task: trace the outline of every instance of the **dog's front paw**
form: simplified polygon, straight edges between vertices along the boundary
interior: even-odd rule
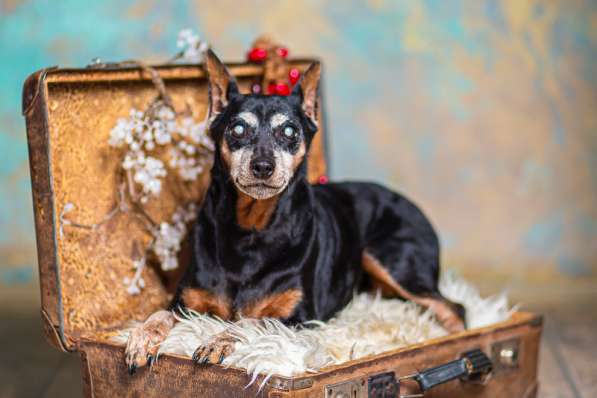
[[[234,346],[236,339],[231,336],[226,332],[218,333],[205,343],[199,346],[195,351],[192,358],[195,363],[200,364],[218,364],[222,363],[224,359],[234,351]]]
[[[128,369],[129,374],[134,374],[138,368],[148,365],[151,365],[156,357],[159,346],[167,336],[174,323],[174,319],[170,312],[166,311],[159,311],[150,316],[144,324],[138,326],[132,330],[129,336],[125,350],[125,363]]]
[[[144,332],[142,325],[132,330],[129,336],[125,352],[125,361],[129,374],[134,374],[138,368],[150,364],[157,350],[157,346],[153,347],[151,345],[149,335]]]

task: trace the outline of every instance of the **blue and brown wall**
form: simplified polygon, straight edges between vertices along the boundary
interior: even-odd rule
[[[0,285],[25,283],[35,277],[36,257],[25,130],[19,109],[21,85],[28,74],[46,65],[83,66],[96,56],[111,61],[134,58],[159,61],[168,59],[175,51],[176,31],[191,26],[227,60],[239,60],[256,36],[265,31],[289,46],[294,55],[320,55],[325,63],[325,83],[332,175],[335,179],[372,179],[384,182],[417,200],[441,232],[445,263],[467,272],[518,279],[571,280],[596,278],[597,267],[597,6],[592,0],[518,1],[272,1],[242,2],[228,0],[187,2],[137,1],[32,1],[0,0]]]

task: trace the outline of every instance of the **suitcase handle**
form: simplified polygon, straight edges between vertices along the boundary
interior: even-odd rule
[[[492,370],[492,362],[484,352],[479,349],[477,349],[464,353],[461,358],[442,365],[419,372],[412,377],[419,384],[422,393],[436,386],[450,381],[456,379],[468,379],[487,374]]]
[[[397,378],[394,371],[375,374],[368,377],[367,383],[362,379],[346,381],[325,387],[325,398],[351,398],[355,397],[382,398],[407,398],[424,397],[427,390],[456,379],[468,381],[484,381],[486,376],[493,370],[493,363],[485,353],[478,348],[464,353],[459,359],[406,376]],[[405,395],[400,393],[403,382],[411,380],[416,382],[418,386],[406,390],[418,392]]]
[[[476,349],[465,353],[458,359],[408,376],[400,377],[398,383],[402,381],[410,379],[416,381],[420,389],[423,394],[409,395],[400,397],[423,397],[425,392],[432,388],[456,379],[471,380],[489,374],[493,367],[492,361],[481,349]]]

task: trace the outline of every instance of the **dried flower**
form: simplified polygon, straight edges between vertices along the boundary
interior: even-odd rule
[[[131,295],[138,295],[145,286],[145,282],[141,275],[144,268],[146,264],[146,257],[141,258],[133,261],[133,269],[135,269],[135,273],[132,279],[125,277],[122,282],[127,286],[127,292]]]
[[[154,241],[151,248],[160,261],[162,270],[166,271],[178,268],[178,260],[177,255],[181,247],[181,243],[185,236],[187,231],[187,224],[196,217],[196,205],[190,204],[186,207],[178,207],[172,217],[172,223],[162,222],[152,233],[154,237]]]
[[[179,32],[177,42],[177,47],[182,50],[182,56],[183,60],[188,62],[197,63],[201,62],[204,54],[208,48],[208,44],[200,39],[199,36],[194,33],[192,29],[184,29]]]

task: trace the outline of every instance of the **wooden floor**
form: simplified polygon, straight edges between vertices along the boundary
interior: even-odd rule
[[[592,398],[597,396],[597,286],[584,284],[580,287],[570,286],[541,286],[530,289],[517,289],[509,294],[517,302],[521,302],[524,309],[543,313],[546,319],[545,330],[542,346],[540,368],[541,398]],[[81,380],[78,357],[73,354],[64,354],[50,347],[41,336],[41,325],[38,309],[37,287],[27,285],[18,287],[0,286],[0,398],[27,397],[64,398],[82,396]]]

